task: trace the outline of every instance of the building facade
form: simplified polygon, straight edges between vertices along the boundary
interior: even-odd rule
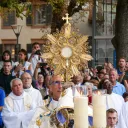
[[[78,23],[79,15],[78,13],[73,15],[73,18],[76,19],[77,23],[75,24],[77,28],[79,28],[82,34],[90,36],[90,44],[88,44],[92,47],[91,52],[94,59],[93,60],[91,64],[91,66],[101,65],[106,61],[108,61],[114,64],[115,60],[114,49],[112,44],[111,43],[111,39],[113,38],[115,29],[115,22],[116,8],[116,4],[115,0],[94,0],[94,6],[89,5],[86,11],[86,15],[83,20],[84,21],[80,20]],[[11,25],[16,24],[22,25],[23,26],[19,37],[19,48],[23,48],[27,50],[29,54],[31,51],[31,44],[34,42],[39,42],[41,45],[43,50],[43,45],[45,42],[45,40],[41,39],[43,35],[44,35],[51,32],[50,26],[52,18],[52,10],[51,6],[44,3],[40,3],[40,5],[33,5],[30,7],[32,11],[32,16],[24,17],[22,18],[24,19],[16,18],[15,12],[8,13],[6,18],[0,18],[0,28],[1,26],[0,33],[0,56],[4,50],[10,50],[12,54],[12,58],[15,58],[15,51],[16,51],[15,47],[17,42],[16,37],[11,27]]]
[[[31,48],[31,44],[34,42],[39,42],[43,48],[43,44],[45,43],[43,39],[41,39],[43,35],[49,32],[50,34],[50,27],[52,16],[52,7],[43,3],[41,3],[39,7],[39,5],[32,5],[32,16],[28,16],[27,18],[23,16],[23,19],[19,18],[16,17],[16,15],[15,11],[13,12],[7,13],[5,17],[0,18],[0,55],[1,55],[4,50],[9,50],[12,54],[12,58],[15,58],[15,54],[16,48],[15,48],[17,41],[16,36],[13,31],[11,25],[20,25],[22,26],[22,30],[21,30],[18,43],[19,47],[19,49],[21,48],[25,49],[30,53],[32,49]],[[17,31],[16,29],[18,29],[16,26],[14,30]]]

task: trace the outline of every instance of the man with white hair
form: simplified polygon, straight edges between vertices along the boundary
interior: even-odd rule
[[[43,104],[42,96],[39,90],[38,90],[34,88],[33,89],[31,82],[32,84],[32,76],[28,73],[26,72],[21,75],[21,79],[23,83],[23,87],[25,92],[26,92],[32,97],[32,101],[35,106],[36,107],[44,105]]]
[[[11,86],[12,91],[5,99],[5,104],[2,111],[2,117],[4,124],[6,128],[28,128],[28,125],[34,113],[33,107],[32,104],[32,100],[30,96],[25,92],[23,90],[23,86],[22,81],[18,78],[16,78],[12,80],[10,84]]]
[[[111,69],[109,72],[109,79],[111,82],[113,86],[113,88],[112,92],[122,96],[125,91],[126,93],[126,90],[124,86],[125,85],[123,85],[118,82],[117,81],[118,76],[117,71],[116,69]]]

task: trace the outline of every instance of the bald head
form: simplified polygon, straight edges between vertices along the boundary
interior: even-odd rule
[[[31,87],[32,79],[31,75],[28,73],[26,72],[21,75],[21,79],[23,83],[23,88],[26,89]]]

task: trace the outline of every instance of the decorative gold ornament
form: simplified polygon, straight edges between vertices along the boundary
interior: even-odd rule
[[[92,60],[92,56],[90,55],[89,54],[89,49],[87,39],[88,41],[88,36],[83,36],[80,34],[74,31],[69,22],[69,20],[71,20],[72,19],[68,17],[68,14],[66,14],[66,17],[61,18],[64,20],[66,20],[66,22],[62,28],[63,29],[59,32],[53,34],[49,34],[48,33],[47,38],[49,41],[45,47],[44,48],[45,53],[42,56],[43,59],[46,59],[50,66],[51,65],[54,69],[54,74],[59,75],[57,74],[61,74],[65,79],[64,80],[68,82],[73,75],[78,75],[79,73],[79,69],[77,69],[81,66],[85,66],[85,65],[88,61]]]
[[[53,113],[52,114],[50,117],[50,125],[53,126],[55,125],[57,128],[68,128],[69,119],[69,115],[67,109],[65,108],[66,109],[62,109],[58,111],[57,110]],[[62,112],[61,113],[64,117],[66,120],[64,124],[61,124],[60,120],[58,119],[57,114],[58,112]]]
[[[42,122],[40,118],[37,118],[36,120],[36,124],[37,126],[41,126]]]
[[[47,118],[45,117],[49,117],[51,113],[46,107],[45,109],[46,111],[40,114],[36,119],[36,125],[40,127],[45,119]]]

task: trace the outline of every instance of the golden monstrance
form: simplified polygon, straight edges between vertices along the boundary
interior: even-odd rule
[[[49,42],[44,48],[46,52],[44,54],[43,52],[42,58],[47,60],[48,64],[52,67],[54,68],[54,74],[58,75],[59,74],[63,77],[65,81],[70,81],[70,79],[73,75],[77,75],[81,72],[79,72],[79,67],[82,66],[84,67],[88,62],[88,61],[92,60],[92,56],[90,55],[89,54],[89,48],[87,40],[88,40],[88,36],[84,36],[75,31],[73,31],[73,29],[70,23],[68,21],[72,19],[68,17],[68,14],[66,14],[66,17],[61,18],[64,20],[66,20],[66,22],[62,28],[60,32],[57,32],[53,34],[48,34],[47,36],[47,40],[48,38]]]

